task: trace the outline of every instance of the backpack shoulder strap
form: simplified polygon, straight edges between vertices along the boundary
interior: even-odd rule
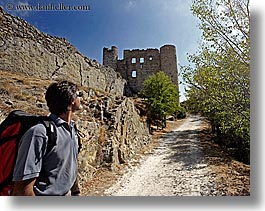
[[[47,147],[46,154],[49,153],[56,144],[57,140],[57,132],[55,123],[51,120],[47,119],[46,120],[42,120],[41,123],[45,126],[47,135],[48,137],[48,142]]]
[[[82,143],[81,138],[84,138],[84,134],[78,129],[76,124],[74,124],[74,127],[77,135],[78,143],[78,153],[81,151],[82,147]]]

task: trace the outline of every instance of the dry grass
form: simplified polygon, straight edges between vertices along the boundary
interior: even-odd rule
[[[214,136],[210,132],[210,126],[206,121],[202,128],[202,129],[199,133],[200,141],[204,151],[206,161],[211,169],[211,176],[216,184],[216,188],[218,195],[223,196],[250,196],[250,165],[245,164],[241,162],[235,160],[225,149],[217,144],[213,140]]]
[[[0,100],[1,98],[0,107],[1,115],[6,116],[9,112],[13,110],[20,109],[31,113],[42,114],[47,114],[47,108],[41,108],[36,104],[45,102],[44,95],[47,88],[52,81],[48,80],[39,79],[34,77],[27,76],[21,73],[14,72],[8,71],[0,71]]]

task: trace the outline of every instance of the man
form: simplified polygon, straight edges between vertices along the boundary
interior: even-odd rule
[[[13,176],[14,185],[13,196],[56,195],[70,195],[71,189],[76,183],[78,168],[77,158],[78,154],[78,145],[76,137],[77,133],[74,121],[72,119],[74,113],[81,108],[80,95],[75,84],[67,81],[63,81],[61,82],[51,84],[48,88],[45,97],[50,113],[51,111],[50,118],[55,124],[57,132],[57,138],[55,146],[46,155],[48,136],[47,138],[46,129],[43,124],[39,124],[29,129],[23,136],[19,149]],[[79,194],[78,188],[77,190],[75,194]]]

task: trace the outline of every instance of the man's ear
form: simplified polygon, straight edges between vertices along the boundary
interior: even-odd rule
[[[74,106],[75,102],[76,101],[72,101],[67,107],[67,110],[70,111],[71,111],[73,106]]]

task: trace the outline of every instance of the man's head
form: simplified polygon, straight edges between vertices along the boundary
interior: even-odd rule
[[[59,116],[68,111],[72,111],[73,112],[80,109],[80,100],[79,98],[77,85],[71,82],[67,81],[62,81],[58,83],[54,83],[49,86],[46,93],[45,98],[47,102],[47,106],[49,107],[50,112],[58,116]]]

